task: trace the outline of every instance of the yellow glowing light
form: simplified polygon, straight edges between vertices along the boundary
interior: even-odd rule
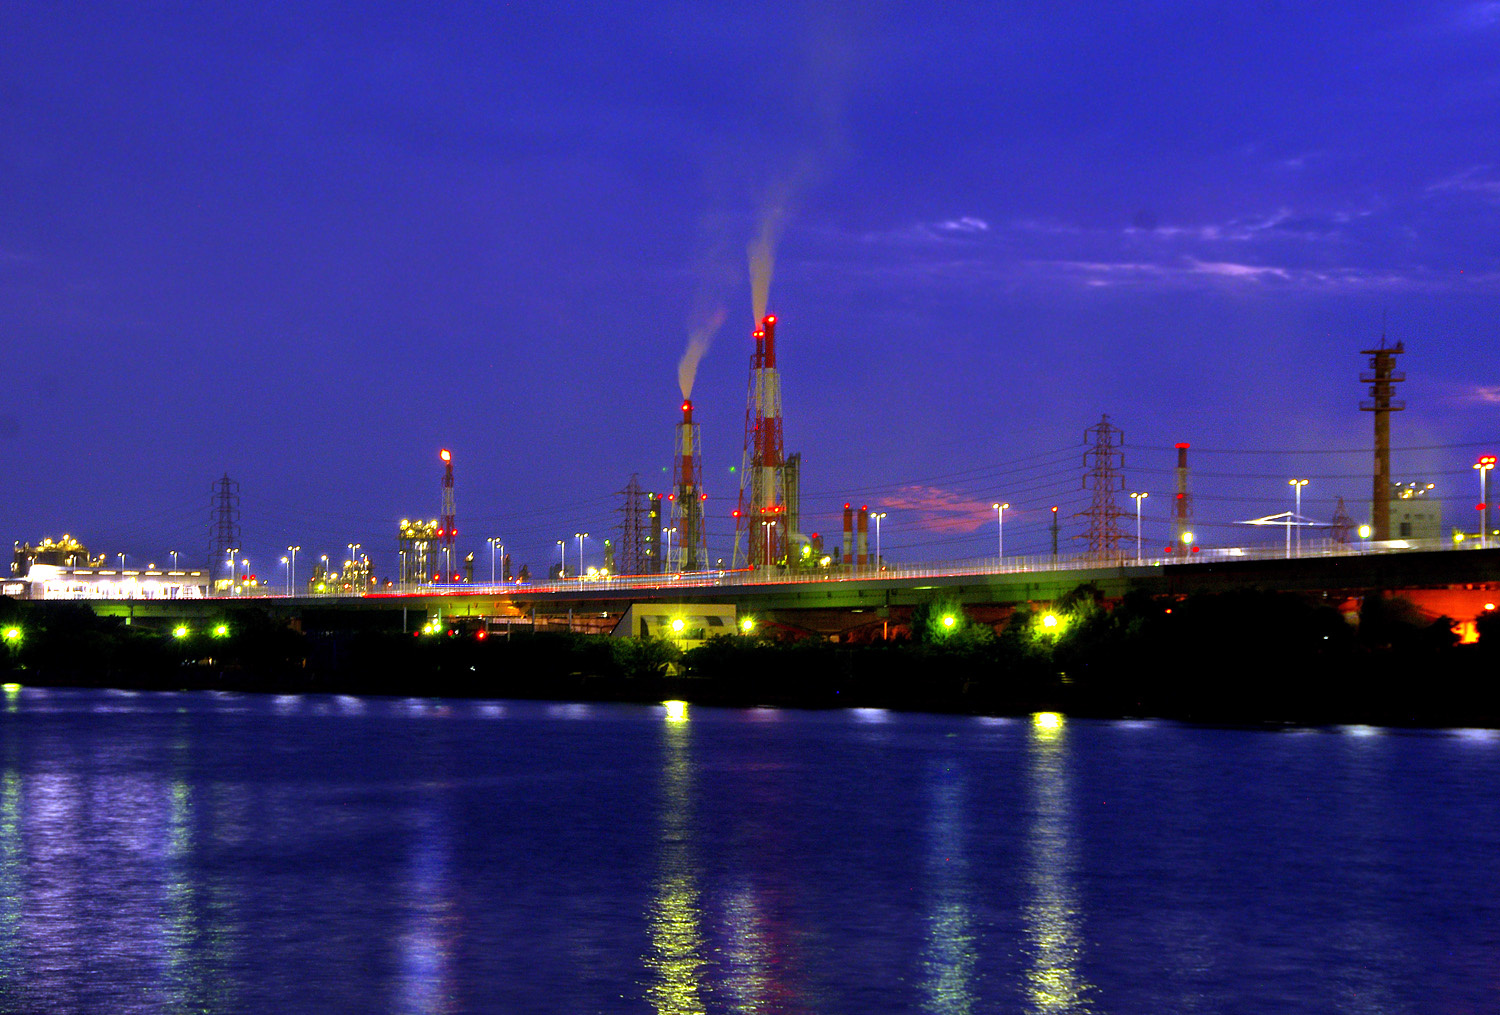
[[[1060,713],[1052,712],[1039,712],[1032,715],[1033,726],[1042,730],[1056,730],[1061,728],[1063,724],[1063,717]]]
[[[173,629],[173,638],[182,639],[187,637],[189,633],[189,629],[185,626],[180,625]]]
[[[753,631],[754,627],[754,621],[750,618],[745,618],[741,620],[740,626],[742,631],[747,634]]]
[[[1181,538],[1184,545],[1193,543],[1193,532],[1184,532]]]
[[[680,634],[683,630],[685,626],[684,622],[681,618],[673,619],[671,626],[674,633]]]
[[[946,615],[942,617],[942,624],[945,629],[952,629],[956,623],[956,618],[952,615]]]
[[[1372,533],[1372,529],[1370,525],[1360,525],[1358,528],[1358,536],[1362,539],[1369,539]]]
[[[22,685],[18,683],[7,683],[3,685],[3,689],[7,696],[17,696],[22,689]]]
[[[1492,602],[1488,602],[1484,604],[1484,609],[1487,611],[1494,611],[1496,608],[1496,604]]]
[[[1043,626],[1050,629],[1058,626],[1058,618],[1053,614],[1049,613],[1044,616],[1042,620]]]
[[[229,630],[227,624],[221,624],[214,627],[213,634],[217,637],[223,637],[227,636]]]
[[[21,630],[17,627],[6,627],[3,632],[3,637],[6,642],[14,642],[19,640],[21,636]]]
[[[678,700],[663,701],[667,721],[674,723],[686,722],[688,718],[688,702]]]

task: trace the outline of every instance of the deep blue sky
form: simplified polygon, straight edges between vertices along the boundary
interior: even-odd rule
[[[294,540],[308,557],[359,540],[390,571],[400,517],[439,514],[440,446],[456,453],[460,527],[473,550],[494,534],[541,572],[560,538],[609,530],[627,476],[664,488],[677,414],[676,366],[691,325],[721,306],[728,312],[695,385],[714,519],[710,555],[726,555],[743,435],[751,311],[744,250],[771,195],[789,198],[769,305],[779,315],[787,448],[804,453],[806,527],[835,535],[846,498],[887,510],[886,556],[911,561],[993,552],[993,499],[1008,499],[1007,551],[1042,551],[1048,506],[1079,511],[1082,432],[1106,412],[1125,432],[1127,490],[1148,490],[1147,540],[1161,539],[1175,441],[1193,443],[1199,533],[1212,546],[1258,538],[1226,523],[1288,509],[1287,476],[1310,476],[1304,513],[1328,518],[1338,494],[1366,518],[1371,415],[1359,412],[1361,350],[1387,334],[1406,343],[1407,408],[1393,422],[1397,476],[1437,482],[1452,523],[1473,524],[1474,456],[1500,428],[1500,2],[1276,4],[915,4],[348,5],[57,4],[13,0],[0,8],[0,336],[7,385],[0,411],[0,532],[24,541],[67,531],[136,563],[207,552],[210,483],[226,471],[242,484],[244,540],[253,560],[269,561]]]

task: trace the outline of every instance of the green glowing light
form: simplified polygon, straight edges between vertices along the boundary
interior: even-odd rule
[[[1055,629],[1058,625],[1059,621],[1056,615],[1049,613],[1044,616],[1042,620],[1043,626],[1049,629]]]
[[[956,617],[950,614],[942,617],[941,622],[944,628],[950,630],[956,625]]]
[[[180,639],[186,638],[189,634],[189,629],[185,626],[178,626],[172,630],[173,638]]]
[[[219,624],[213,630],[214,637],[225,637],[228,635],[229,631],[227,624]]]
[[[6,642],[16,642],[20,640],[22,633],[20,628],[12,626],[4,629],[3,633],[3,637]]]

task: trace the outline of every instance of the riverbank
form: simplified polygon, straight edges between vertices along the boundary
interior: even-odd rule
[[[9,604],[6,624],[18,631],[0,661],[4,681],[41,685],[149,689],[648,702],[677,698],[700,704],[824,709],[854,707],[1002,715],[1049,711],[1096,717],[1157,717],[1206,722],[1500,727],[1500,627],[1492,613],[1478,619],[1479,642],[1460,645],[1449,620],[1423,621],[1398,600],[1371,600],[1354,623],[1327,605],[1284,594],[1246,593],[1178,599],[1128,598],[1109,610],[1085,587],[1044,615],[1018,611],[999,633],[969,622],[957,606],[935,601],[914,617],[909,639],[855,644],[729,636],[683,653],[669,640],[612,639],[561,633],[516,634],[507,638],[459,629],[410,634],[370,631],[297,633],[250,611],[235,612],[203,631],[133,628],[74,604]]]

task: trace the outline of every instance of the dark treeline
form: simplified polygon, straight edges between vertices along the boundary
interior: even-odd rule
[[[1355,624],[1325,603],[1286,593],[1235,592],[1178,599],[1133,595],[1107,609],[1094,589],[1084,585],[1045,613],[1019,609],[999,631],[969,621],[957,605],[935,600],[912,612],[909,637],[870,644],[844,644],[814,639],[786,642],[737,635],[719,638],[684,653],[668,640],[615,639],[551,632],[480,638],[472,629],[422,635],[376,630],[298,633],[250,608],[225,612],[221,627],[183,635],[96,616],[85,604],[0,602],[0,622],[18,632],[0,651],[0,674],[8,681],[50,685],[433,696],[639,701],[680,698],[704,704],[884,708],[1000,714],[1053,710],[1092,716],[1157,716],[1209,722],[1260,723],[1500,726],[1500,616],[1478,618],[1479,643],[1461,646],[1448,618],[1426,621],[1401,598],[1368,597]]]

